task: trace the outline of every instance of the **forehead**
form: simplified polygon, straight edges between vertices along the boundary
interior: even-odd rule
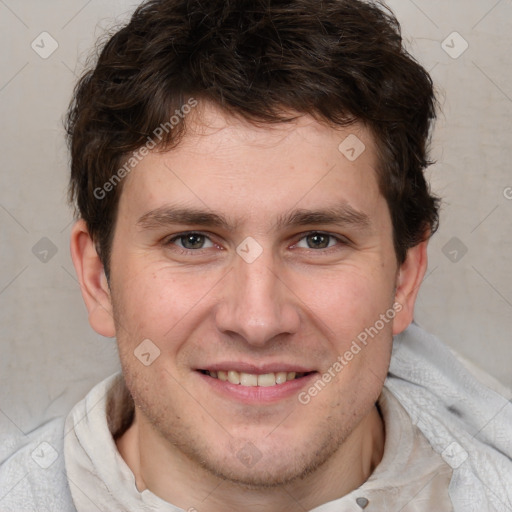
[[[375,142],[370,132],[360,124],[335,129],[304,115],[291,122],[259,125],[228,115],[209,105],[204,105],[188,116],[185,135],[176,147],[166,152],[151,151],[126,178],[120,200],[120,210],[142,215],[147,211],[171,203],[223,213],[234,221],[244,217],[247,221],[265,217],[269,219],[294,208],[303,209],[336,206],[343,203],[364,211],[370,217],[376,214],[384,200],[379,191],[376,172],[377,154]]]

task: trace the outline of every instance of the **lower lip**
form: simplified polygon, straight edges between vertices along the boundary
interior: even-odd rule
[[[236,400],[243,403],[252,404],[277,402],[297,395],[304,387],[308,386],[318,373],[314,372],[298,379],[291,380],[284,383],[266,387],[262,386],[245,386],[233,384],[228,381],[224,381],[209,376],[197,371],[196,373],[202,378],[204,382],[216,392],[225,397]]]

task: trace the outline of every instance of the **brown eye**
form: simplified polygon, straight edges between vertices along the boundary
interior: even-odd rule
[[[323,249],[329,247],[330,238],[333,238],[328,235],[323,234],[319,233],[314,233],[306,237],[306,241],[309,248],[314,249]]]

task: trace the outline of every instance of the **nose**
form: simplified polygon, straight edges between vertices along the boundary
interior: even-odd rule
[[[299,301],[293,291],[287,284],[282,270],[274,261],[272,255],[264,253],[254,261],[249,263],[237,255],[233,264],[232,270],[223,282],[222,297],[218,305],[215,318],[217,327],[223,334],[227,334],[233,337],[241,337],[247,344],[257,347],[264,347],[278,337],[296,333],[300,325],[300,318]]]

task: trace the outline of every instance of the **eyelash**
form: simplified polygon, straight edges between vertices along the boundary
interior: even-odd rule
[[[187,231],[174,235],[170,238],[164,239],[163,245],[167,247],[170,246],[174,246],[177,251],[181,254],[187,254],[198,253],[203,250],[203,248],[199,249],[188,249],[175,245],[174,242],[180,239],[189,235],[199,235],[204,237],[211,241],[211,243],[218,246],[211,238],[208,234],[198,231]]]
[[[330,233],[321,231],[310,231],[305,233],[301,233],[299,238],[294,242],[293,246],[295,246],[301,241],[307,237],[313,235],[323,235],[335,240],[338,243],[334,246],[321,249],[317,249],[309,248],[304,250],[309,252],[320,253],[327,253],[337,249],[340,246],[346,246],[350,245],[350,241],[347,238],[334,235]],[[220,246],[212,240],[210,235],[206,233],[198,231],[187,231],[171,236],[173,237],[162,240],[165,247],[174,246],[174,250],[178,251],[181,254],[187,255],[188,254],[196,254],[205,249],[202,248],[198,249],[188,249],[177,246],[174,242],[188,235],[199,235],[208,239],[213,245]]]

